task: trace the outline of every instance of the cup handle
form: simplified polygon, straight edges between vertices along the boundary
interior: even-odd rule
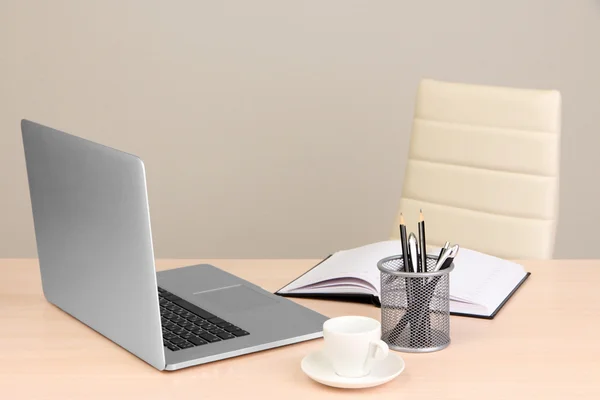
[[[389,347],[384,341],[380,340],[375,340],[370,343],[370,350],[369,355],[365,361],[364,371],[368,374],[371,370],[375,361],[379,361],[385,359],[388,355],[389,351]]]
[[[381,340],[371,341],[371,345],[372,349],[371,352],[371,357],[375,360],[381,360],[385,359],[388,355],[389,351],[389,347],[388,346],[384,341]]]

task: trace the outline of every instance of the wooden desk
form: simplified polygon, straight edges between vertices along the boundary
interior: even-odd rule
[[[174,372],[159,372],[48,303],[43,299],[37,260],[0,260],[0,399],[69,399],[73,398],[98,399],[140,398],[147,399],[233,399],[266,398],[280,399],[350,398],[359,397],[375,399],[549,399],[600,398],[600,261],[560,261],[523,263],[533,275],[493,321],[452,316],[452,344],[444,351],[427,354],[402,354],[407,366],[402,375],[392,382],[377,388],[355,391],[328,388],[312,381],[301,372],[300,363],[303,356],[321,346],[322,339]],[[272,291],[277,289],[313,265],[312,260],[207,260],[209,262]],[[329,316],[354,314],[379,318],[379,310],[373,306],[314,300],[297,301]],[[157,263],[160,269],[196,264],[194,260],[162,260]]]

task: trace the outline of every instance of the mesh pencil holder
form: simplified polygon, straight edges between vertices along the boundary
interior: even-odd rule
[[[450,344],[449,282],[449,273],[454,269],[454,263],[442,270],[435,272],[412,273],[404,271],[403,259],[401,255],[384,258],[378,262],[378,267],[381,272],[381,312],[382,340],[386,342],[391,349],[407,352],[431,352],[441,350]],[[433,271],[438,257],[433,255],[427,255],[427,271]]]

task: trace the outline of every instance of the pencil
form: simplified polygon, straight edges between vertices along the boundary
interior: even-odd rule
[[[418,272],[427,272],[427,251],[426,246],[425,227],[425,223],[422,210],[420,210],[419,220],[418,227],[419,245],[420,249],[420,264],[418,268]]]
[[[400,215],[399,229],[400,231],[400,237],[402,252],[404,272],[412,272],[409,268],[409,255],[407,239],[406,228],[404,218],[402,212]]]

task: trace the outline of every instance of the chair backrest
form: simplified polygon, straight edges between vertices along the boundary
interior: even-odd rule
[[[428,245],[441,245],[447,240],[468,248],[507,259],[552,259],[558,210],[560,140],[561,118],[561,96],[559,92],[474,85],[423,80],[418,91],[407,167],[403,187],[401,202],[392,237],[399,238],[398,223],[400,211],[405,215],[408,231],[416,232],[419,209],[424,209]]]

